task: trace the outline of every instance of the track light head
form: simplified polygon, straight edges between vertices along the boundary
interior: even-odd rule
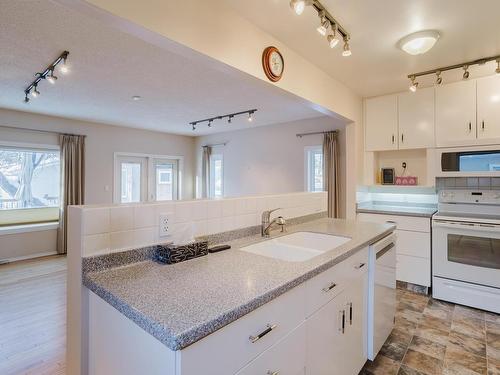
[[[418,82],[416,82],[416,78],[417,77],[413,76],[411,78],[411,84],[409,88],[410,91],[412,92],[416,92],[418,87]]]
[[[229,124],[233,122],[232,121],[233,116],[229,115],[231,116],[228,116],[228,122]]]
[[[191,126],[192,124],[192,130],[195,131],[196,129],[196,123],[192,123]]]
[[[29,103],[30,99],[28,96],[28,93],[25,92],[24,104],[25,102],[26,104]]]
[[[349,39],[350,38],[346,37],[344,39],[344,45],[343,49],[342,56],[347,57],[351,56],[352,54],[351,50],[350,49],[349,43]]]
[[[326,17],[326,13],[324,10],[319,12],[320,22],[320,26],[318,26],[317,30],[320,35],[325,36],[327,33],[328,29],[330,26],[330,22]]]
[[[212,125],[213,120],[209,120],[208,123],[208,127],[211,127]]]
[[[48,75],[46,77],[47,81],[52,84],[55,84],[57,79],[58,79],[58,77],[54,75],[54,70],[52,69]]]
[[[332,24],[332,33],[327,36],[327,40],[329,44],[330,48],[334,48],[338,45],[339,41],[339,40],[337,36],[336,26],[335,28]]]
[[[301,15],[303,12],[306,6],[308,6],[312,5],[312,1],[310,0],[291,0],[290,2],[290,6],[294,11],[297,15]]]
[[[59,71],[64,74],[70,73],[69,72],[69,65],[67,63],[67,57],[63,58],[62,63],[61,62],[59,66],[58,64]]]
[[[248,122],[253,122],[253,112],[251,111],[249,112],[248,113]]]
[[[37,85],[34,85],[33,89],[31,91],[31,95],[33,98],[37,98],[40,94],[40,93],[37,89]]]
[[[497,66],[496,71],[495,69],[496,74],[500,74],[500,59],[497,59],[496,62],[497,62]]]
[[[463,75],[463,79],[465,80],[469,78],[470,74],[468,70],[469,66],[468,65],[464,65],[463,68],[464,71]]]

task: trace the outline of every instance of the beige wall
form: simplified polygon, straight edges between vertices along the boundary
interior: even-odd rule
[[[10,110],[0,109],[0,125],[81,134],[87,135],[86,142],[86,172],[85,195],[87,204],[111,204],[113,197],[113,174],[114,152],[124,152],[184,156],[184,166],[182,186],[183,190],[183,197],[189,199],[193,197],[194,155],[194,149],[195,139],[191,137],[100,124]],[[56,230],[6,235],[0,235],[0,260],[45,253],[56,248]],[[40,144],[59,144],[57,135],[29,131],[5,129],[0,128],[0,142],[16,142]]]
[[[346,149],[345,145],[346,139],[345,125],[333,118],[324,116],[322,117],[242,130],[198,137],[196,143],[198,181],[201,181],[201,162],[203,145],[227,142],[226,146],[214,147],[213,152],[223,154],[224,162],[224,196],[229,197],[262,194],[278,194],[305,191],[305,147],[322,145],[323,139],[321,134],[298,138],[295,134],[336,129],[340,129],[339,141],[341,152],[341,193],[343,198],[341,202],[341,212],[345,217]],[[202,187],[198,183],[198,195]]]

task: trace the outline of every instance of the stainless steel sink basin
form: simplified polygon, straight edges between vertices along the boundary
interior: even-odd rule
[[[241,248],[241,250],[252,253],[277,259],[293,262],[302,262],[313,258],[323,253],[334,249],[351,240],[352,238],[311,232],[297,232],[288,235],[264,241]]]

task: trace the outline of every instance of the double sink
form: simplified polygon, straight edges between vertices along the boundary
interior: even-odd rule
[[[352,239],[348,237],[338,236],[312,232],[296,232],[291,234],[260,242],[241,248],[240,250],[268,257],[291,262],[301,262],[309,260],[326,252],[334,249],[346,243]]]

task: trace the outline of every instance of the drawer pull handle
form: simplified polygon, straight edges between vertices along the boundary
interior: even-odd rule
[[[273,371],[269,370],[267,373],[267,375],[279,375],[279,371]]]
[[[361,263],[357,265],[354,267],[354,268],[358,270],[359,269],[363,268],[365,265],[365,263]]]
[[[333,283],[328,286],[321,289],[325,292],[329,292],[330,291],[338,285],[335,283]]]
[[[349,319],[350,325],[352,325],[353,319],[353,305],[351,301],[349,304]]]
[[[346,333],[345,332],[345,310],[343,310],[342,313],[342,334]]]
[[[273,330],[278,326],[276,324],[272,325],[268,324],[266,329],[256,336],[249,336],[249,340],[253,343],[257,342],[258,341]]]

